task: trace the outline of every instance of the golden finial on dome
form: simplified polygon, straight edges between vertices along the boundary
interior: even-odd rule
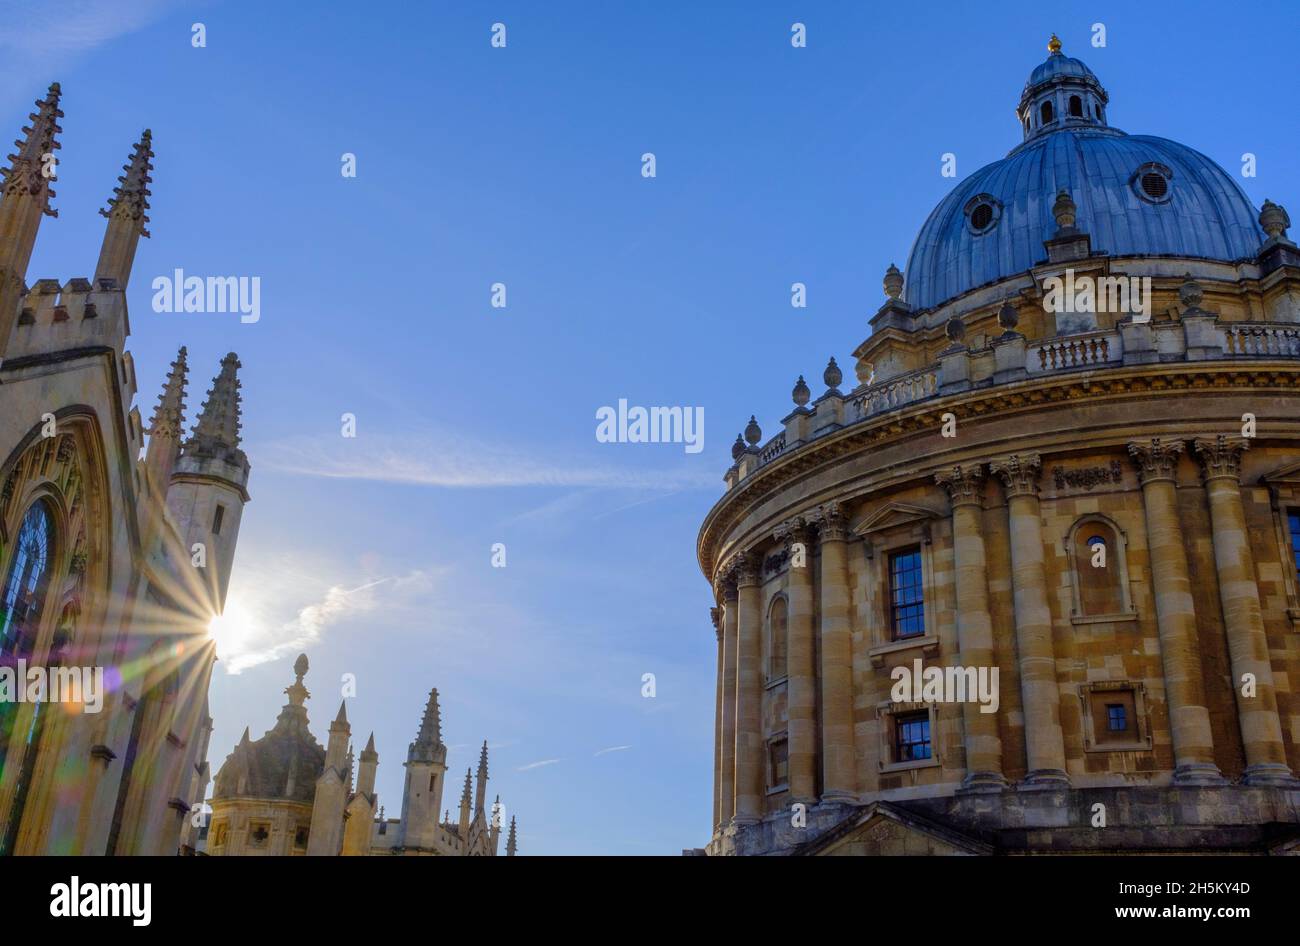
[[[1047,48],[1051,54],[1058,54],[1061,52],[1062,46],[1061,42],[1055,33],[1053,33],[1049,41]]]

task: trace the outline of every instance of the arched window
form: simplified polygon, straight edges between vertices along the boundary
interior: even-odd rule
[[[39,500],[29,508],[20,525],[8,576],[0,596],[0,656],[27,656],[34,644],[47,594],[52,561],[54,524],[48,505],[44,500]]]
[[[1124,571],[1120,548],[1114,529],[1107,522],[1098,520],[1084,523],[1075,532],[1075,562],[1080,612],[1082,616],[1115,615],[1125,612],[1126,605],[1122,587]]]
[[[1041,121],[1043,125],[1053,122],[1053,110],[1051,101],[1044,101],[1040,108]]]
[[[779,679],[787,676],[787,649],[788,603],[784,596],[778,596],[772,603],[769,614],[769,679]]]
[[[1078,95],[1072,95],[1069,100],[1069,115],[1073,117],[1083,117],[1082,101]]]

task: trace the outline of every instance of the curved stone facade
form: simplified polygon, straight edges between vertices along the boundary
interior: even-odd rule
[[[776,437],[737,444],[725,494],[702,524],[699,563],[715,590],[719,660],[712,853],[954,853],[1290,851],[1300,836],[1300,694],[1300,583],[1300,253],[1286,235],[1286,211],[1269,203],[1259,212],[1260,242],[1248,259],[1170,255],[1164,247],[1119,258],[1095,247],[1069,190],[1038,195],[1052,209],[1055,224],[1029,268],[919,310],[903,301],[901,273],[891,267],[871,335],[855,352],[858,387],[842,394],[835,367],[820,398],[789,413]],[[1054,280],[1078,285],[1147,278],[1142,305],[1070,313]]]

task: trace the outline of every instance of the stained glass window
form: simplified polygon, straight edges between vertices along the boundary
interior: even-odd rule
[[[20,525],[7,581],[0,599],[0,656],[14,653],[22,643],[24,651],[30,648],[39,622],[51,565],[50,557],[53,533],[53,524],[47,504],[39,500],[29,508]]]

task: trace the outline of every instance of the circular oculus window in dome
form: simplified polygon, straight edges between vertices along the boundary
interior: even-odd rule
[[[1172,188],[1172,171],[1166,166],[1153,162],[1141,166],[1134,173],[1131,179],[1132,188],[1139,198],[1149,203],[1164,203],[1170,200]]]
[[[988,194],[980,194],[970,200],[965,206],[964,211],[968,228],[974,235],[981,235],[991,230],[997,223],[1000,218],[1002,206],[1000,201]]]

